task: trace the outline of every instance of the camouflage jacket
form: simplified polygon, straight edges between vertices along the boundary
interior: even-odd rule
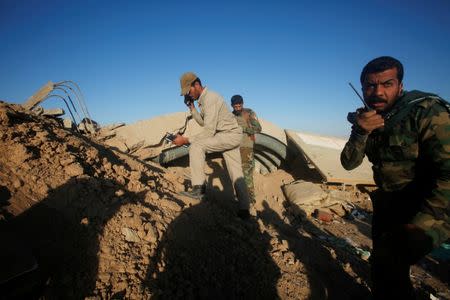
[[[390,111],[384,116],[385,122],[384,128],[375,130],[369,135],[360,135],[354,126],[352,133],[341,154],[341,163],[345,169],[350,170],[359,166],[366,154],[373,165],[374,181],[383,192],[400,192],[409,197],[413,194],[405,192],[413,190],[417,191],[413,197],[420,197],[421,208],[411,222],[425,230],[433,239],[435,246],[445,241],[450,235],[450,113],[450,105],[436,95],[424,93],[419,91],[411,91],[403,94],[396,102]]]
[[[248,108],[244,108],[243,111],[249,114],[249,118],[246,122],[241,113],[234,111],[233,112],[237,120],[238,124],[242,127],[243,131],[243,138],[241,142],[241,147],[253,148],[254,144],[254,134],[261,132],[262,128],[254,111]]]

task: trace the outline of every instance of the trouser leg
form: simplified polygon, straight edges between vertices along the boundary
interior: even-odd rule
[[[404,227],[404,225],[409,223],[418,210],[418,204],[413,201],[414,197],[406,197],[397,193],[376,193],[372,195],[373,205],[372,235],[373,243],[373,249],[371,257],[371,271],[373,287],[373,294],[375,299],[414,299],[414,290],[410,278],[410,266],[415,263],[422,257],[431,250],[432,246],[431,239],[423,241],[416,241]]]
[[[244,177],[247,187],[249,197],[249,201],[252,205],[256,203],[255,198],[254,183],[253,179],[254,167],[255,163],[254,162],[254,153],[253,148],[242,147],[240,148],[242,163],[242,168],[244,176]]]
[[[204,171],[205,161],[205,154],[206,152],[204,143],[194,143],[190,145],[189,154],[189,161],[191,173],[191,180],[192,186],[199,185],[203,185],[205,181],[205,175]]]
[[[191,179],[192,185],[202,185],[205,181],[205,175],[204,171],[205,163],[205,154],[208,152],[225,152],[231,149],[235,149],[239,153],[238,147],[242,138],[242,133],[218,133],[211,137],[199,140],[192,143],[190,147],[189,154],[191,174]],[[239,164],[241,163],[240,154],[239,155]]]
[[[249,210],[249,197],[247,187],[242,170],[242,166],[241,155],[239,148],[235,148],[230,150],[223,152],[223,156],[225,160],[228,171],[234,188],[236,192],[236,195],[239,201],[239,208]]]
[[[410,264],[394,253],[405,251],[407,249],[395,249],[390,245],[386,245],[383,241],[379,241],[378,245],[374,245],[371,257],[371,271],[373,286],[373,294],[375,299],[414,299],[414,290],[410,278]]]

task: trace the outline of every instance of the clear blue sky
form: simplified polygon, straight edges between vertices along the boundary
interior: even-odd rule
[[[194,71],[209,88],[222,94],[227,101],[235,94],[241,94],[244,98],[246,106],[253,108],[259,116],[282,127],[330,135],[347,136],[349,131],[346,114],[360,106],[359,100],[348,85],[349,80],[359,88],[360,69],[372,58],[383,55],[391,55],[403,62],[405,69],[404,85],[406,89],[419,89],[436,93],[450,101],[450,0],[302,1],[46,1],[0,0],[0,99],[17,103],[24,101],[48,81],[73,80],[79,84],[85,96],[92,118],[103,125],[118,122],[131,123],[159,115],[186,110],[179,93],[179,76],[186,71]],[[61,101],[48,99],[47,107],[61,107]]]

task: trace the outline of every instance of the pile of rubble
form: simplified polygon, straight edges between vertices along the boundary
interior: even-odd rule
[[[40,286],[39,293],[52,298],[111,299],[147,299],[151,297],[176,298],[264,298],[277,299],[329,298],[343,299],[368,295],[369,266],[362,256],[336,244],[347,245],[344,237],[351,238],[352,249],[370,250],[370,240],[367,234],[367,224],[363,222],[320,222],[308,215],[302,217],[292,212],[293,204],[286,201],[281,186],[294,180],[293,176],[280,169],[267,175],[256,174],[257,217],[245,222],[236,217],[237,204],[220,158],[208,162],[208,200],[200,203],[179,196],[178,192],[184,189],[186,168],[182,165],[165,168],[150,162],[144,162],[104,143],[101,134],[89,137],[63,127],[58,120],[30,112],[21,106],[0,102],[0,238],[2,242],[1,254],[0,287],[11,286],[27,259],[24,249],[28,249],[38,268],[30,268]],[[438,291],[445,290],[439,281],[424,277],[423,273],[415,273],[419,281],[428,282]],[[17,293],[25,293],[25,286],[34,286],[29,277],[26,284],[21,282]],[[1,290],[5,298],[14,290]]]
[[[31,114],[19,106],[0,103],[0,184],[9,197],[3,200],[0,215],[3,230],[15,230],[23,241],[35,250],[43,269],[51,269],[54,273],[56,266],[59,272],[51,276],[52,292],[61,295],[76,295],[99,292],[105,284],[105,278],[114,274],[124,280],[131,293],[141,284],[136,270],[127,273],[130,277],[124,275],[123,268],[130,268],[135,265],[144,265],[132,255],[133,251],[139,251],[141,258],[156,248],[156,241],[161,238],[164,229],[182,208],[171,200],[172,183],[164,177],[164,172],[156,167],[141,164],[127,157],[123,157],[80,135],[62,128],[57,120]],[[110,249],[109,241],[104,239],[110,230],[114,231],[114,249]],[[133,244],[139,239],[142,249]],[[113,261],[120,261],[121,268]],[[119,222],[118,228],[113,226]]]
[[[0,103],[0,168],[0,184],[9,196],[1,201],[1,233],[14,232],[21,245],[30,249],[39,265],[39,274],[45,283],[46,296],[60,298],[110,298],[117,297],[143,299],[155,295],[181,298],[214,295],[229,290],[229,297],[277,295],[277,279],[280,271],[269,255],[268,246],[275,253],[291,253],[279,259],[293,271],[302,269],[302,265],[288,249],[286,241],[260,234],[257,223],[242,223],[234,214],[237,203],[226,201],[219,205],[209,202],[193,205],[189,199],[177,199],[174,193],[182,188],[182,176],[150,164],[143,164],[128,156],[112,151],[98,143],[61,127],[58,121],[29,113],[20,106]],[[4,238],[3,244],[12,247],[18,243]],[[9,262],[19,262],[22,257],[10,257]],[[8,280],[8,273],[2,273],[2,283]],[[306,281],[298,285],[308,290]],[[295,280],[307,280],[303,274]],[[8,270],[20,267],[13,264]]]

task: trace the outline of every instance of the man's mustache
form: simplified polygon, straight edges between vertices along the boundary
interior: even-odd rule
[[[387,100],[377,97],[371,97],[367,99],[367,102],[372,103],[387,103]]]

